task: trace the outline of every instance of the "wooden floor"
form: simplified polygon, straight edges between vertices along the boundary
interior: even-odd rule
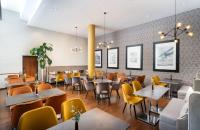
[[[95,100],[92,92],[89,93],[87,99],[85,99],[85,93],[79,94],[76,92],[72,93],[70,89],[66,90],[65,90],[67,94],[67,99],[75,98],[79,97],[79,98],[83,99],[84,102],[88,110],[93,108],[97,107],[119,118],[129,123],[130,123],[131,127],[130,130],[158,130],[159,126],[154,127],[142,122],[135,119],[134,115],[134,111],[132,109],[132,113],[130,114],[129,106],[128,105],[124,113],[122,113],[122,111],[124,104],[122,95],[120,89],[120,94],[121,98],[119,99],[114,91],[113,90],[111,101],[111,105],[109,105],[105,102],[101,102],[100,104],[97,104],[96,100]],[[6,90],[0,90],[0,130],[9,130],[11,129],[10,116],[11,114],[8,107],[6,107],[3,105],[5,100],[6,94]],[[166,106],[169,101],[166,99],[160,99],[159,102],[159,106],[162,107]],[[141,108],[139,104],[136,108],[137,113],[139,113],[141,112]],[[58,87],[63,90],[65,89],[62,87]]]

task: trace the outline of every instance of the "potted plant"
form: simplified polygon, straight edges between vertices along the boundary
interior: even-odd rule
[[[41,69],[41,80],[44,81],[44,70],[47,64],[50,65],[52,64],[52,61],[47,54],[47,52],[49,52],[53,51],[52,45],[44,42],[42,45],[36,48],[32,48],[30,51],[30,54],[34,56],[37,56],[38,58],[39,65]]]

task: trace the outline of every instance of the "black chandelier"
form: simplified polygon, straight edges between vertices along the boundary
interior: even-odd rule
[[[177,37],[182,34],[186,34],[191,37],[193,36],[193,32],[189,31],[191,29],[191,25],[186,25],[180,22],[177,23],[177,19],[176,8],[176,0],[175,1],[175,5],[174,3],[175,7],[175,18],[174,20],[175,24],[174,28],[173,28],[167,32],[165,33],[161,31],[158,32],[159,36],[160,34],[160,39],[164,39],[166,37],[173,37],[175,42],[179,42],[178,41]]]
[[[105,27],[106,23],[106,16],[107,12],[104,12],[104,31],[103,42],[101,42],[97,43],[97,48],[102,48],[102,47],[106,48],[110,48],[110,45],[114,43],[114,41],[106,41]]]

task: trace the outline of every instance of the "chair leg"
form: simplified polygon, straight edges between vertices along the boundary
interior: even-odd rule
[[[87,90],[86,93],[85,98],[87,98],[88,92]]]
[[[126,102],[123,109],[123,114],[124,112],[124,111],[127,105],[127,104]]]
[[[144,109],[146,113],[146,108],[145,97],[144,99]]]
[[[144,113],[142,102],[141,102],[140,106],[141,105],[142,112]]]
[[[96,100],[96,91],[95,90],[93,91],[95,98]]]
[[[110,91],[110,97],[112,94],[112,88]]]
[[[130,116],[132,114],[131,110],[132,104],[130,104]]]
[[[135,105],[134,106],[134,111],[135,117],[137,120],[137,117]]]
[[[117,88],[116,92],[119,98],[120,98],[120,97],[118,89]]]

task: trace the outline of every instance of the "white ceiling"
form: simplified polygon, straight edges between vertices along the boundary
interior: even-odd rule
[[[111,32],[122,29],[141,24],[165,17],[169,16],[174,15],[174,0],[1,0],[4,1],[9,1],[8,3],[15,1],[14,3],[18,1],[24,1],[18,3],[18,8],[12,9],[20,13],[21,18],[27,21],[28,26],[32,26],[65,33],[71,34],[75,34],[74,26],[78,26],[78,34],[83,37],[87,37],[87,28],[88,24],[93,24],[97,25],[96,35],[103,35],[103,28],[102,30],[103,23],[103,12],[106,11],[108,12],[107,16],[106,23],[107,32]],[[191,10],[196,8],[200,8],[200,0],[177,0],[177,12],[179,13]],[[11,9],[15,7],[10,6]]]

